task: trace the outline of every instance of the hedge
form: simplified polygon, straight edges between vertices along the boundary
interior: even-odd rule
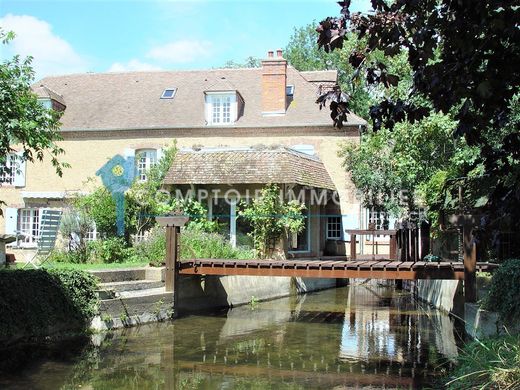
[[[50,269],[24,270],[0,270],[0,342],[9,343],[19,340],[36,340],[51,336],[58,336],[68,333],[76,334],[85,332],[88,328],[91,319],[97,311],[97,296],[95,291],[97,287],[97,281],[95,277],[84,271],[68,269],[54,270]]]

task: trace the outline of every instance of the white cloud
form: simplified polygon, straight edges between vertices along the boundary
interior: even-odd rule
[[[126,63],[122,63],[118,62],[112,64],[108,70],[110,72],[136,71],[160,70],[163,68],[148,63],[142,62],[137,59],[132,59]]]
[[[48,75],[80,72],[84,72],[88,69],[86,59],[76,52],[72,46],[65,40],[54,33],[50,24],[44,21],[29,15],[18,15],[8,14],[0,19],[0,24],[5,31],[14,31],[16,35],[15,39],[6,47],[2,57],[7,58],[15,54],[19,54],[23,57],[30,56],[34,57],[33,62],[33,67],[36,72],[38,78]]]
[[[212,52],[212,45],[210,41],[188,40],[180,40],[157,46],[156,46],[149,50],[146,56],[149,58],[160,61],[164,61],[170,63],[187,63],[199,60],[202,58],[206,58],[210,56]]]

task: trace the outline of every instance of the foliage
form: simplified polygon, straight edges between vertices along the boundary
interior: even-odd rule
[[[223,68],[257,68],[261,66],[261,59],[252,56],[248,56],[244,61],[245,62],[236,62],[233,60],[229,60],[224,64]]]
[[[133,248],[127,246],[125,241],[123,238],[115,237],[94,241],[89,243],[89,249],[91,262],[112,263],[117,263],[128,262],[133,260],[137,260]]]
[[[62,215],[60,227],[60,232],[63,237],[68,240],[68,247],[69,251],[75,251],[81,256],[87,256],[87,243],[85,239],[89,231],[91,231],[95,226],[94,221],[90,216],[83,212],[77,212],[73,210],[69,210]]]
[[[133,247],[128,247],[124,239],[119,237],[111,237],[109,238],[96,240],[87,244],[84,251],[76,250],[62,250],[56,249],[49,255],[48,262],[51,263],[86,264],[99,264],[136,263],[140,261]]]
[[[382,0],[373,0],[374,12],[367,15],[351,14],[349,10],[351,1],[341,2],[341,17],[324,19],[318,26],[318,47],[322,47],[328,52],[341,49],[352,32],[367,43],[364,47],[351,51],[348,58],[349,65],[354,67],[356,77],[364,77],[368,84],[389,87],[399,84],[399,77],[391,72],[385,63],[369,58],[374,52],[381,51],[388,57],[394,57],[405,50],[412,73],[411,86],[406,96],[395,98],[387,94],[369,110],[374,130],[393,129],[396,123],[407,121],[412,124],[433,112],[450,113],[457,122],[454,135],[463,136],[469,147],[478,149],[472,162],[463,164],[457,180],[449,178],[444,186],[445,198],[440,204],[446,203],[448,208],[456,204],[454,195],[460,187],[468,188],[469,203],[464,196],[467,206],[471,203],[487,216],[481,219],[484,229],[495,229],[504,221],[510,224],[509,228],[520,230],[520,194],[517,183],[520,176],[520,138],[518,112],[513,111],[518,104],[520,71],[517,65],[520,61],[520,31],[518,25],[520,7],[512,0],[474,2],[469,0],[454,2],[446,0],[436,1],[395,1],[390,4]],[[322,106],[329,101],[332,116],[337,127],[342,125],[350,108],[349,96],[338,89],[323,94],[318,100]]]
[[[245,259],[254,258],[254,251],[239,247],[233,248],[229,241],[223,236],[217,233],[210,233],[193,227],[183,229],[181,235],[180,255],[181,259],[204,258],[233,259]],[[136,257],[142,260],[145,260],[154,266],[160,266],[164,263],[166,254],[166,241],[164,228],[155,227],[150,233],[147,239],[135,246]]]
[[[0,65],[0,174],[10,170],[5,167],[8,154],[16,151],[21,152],[21,159],[32,162],[36,159],[42,161],[47,154],[58,175],[62,176],[63,168],[70,167],[67,163],[59,161],[58,157],[65,152],[57,143],[62,138],[59,132],[59,124],[60,113],[51,109],[47,109],[38,101],[37,97],[31,90],[31,84],[34,79],[34,72],[31,66],[32,58],[30,57],[22,60],[18,55],[11,59],[3,62]],[[14,38],[14,32],[4,32],[0,27],[0,38],[1,44],[6,44]]]
[[[506,336],[482,340],[477,340],[466,345],[459,356],[458,361],[459,364],[452,376],[453,379],[447,383],[447,388],[455,390],[484,389],[516,389],[520,387],[520,335],[514,336]]]
[[[91,319],[97,311],[97,297],[95,291],[97,287],[97,280],[90,274],[83,271],[62,269],[56,270],[39,269],[37,270],[4,270],[0,271],[0,324],[0,339],[7,341],[13,341],[20,338],[40,338],[50,335],[65,332],[81,332],[86,330]]]
[[[420,206],[427,206],[439,197],[444,187],[446,176],[439,186],[438,182],[440,173],[446,173],[454,164],[453,159],[457,157],[455,143],[451,135],[456,124],[448,115],[434,114],[414,124],[406,122],[398,123],[392,132],[385,128],[377,132],[370,131],[363,135],[360,144],[347,143],[342,145],[339,155],[343,158],[343,165],[350,174],[353,182],[361,193],[364,206],[389,212],[398,217],[407,217]],[[459,148],[465,147],[461,141]]]
[[[147,180],[143,181],[135,181],[125,195],[128,211],[128,213],[125,209],[125,213],[128,217],[128,224],[125,219],[125,224],[138,234],[148,230],[155,224],[155,216],[162,213],[163,204],[168,200],[169,196],[165,191],[161,191],[163,181],[167,173],[171,166],[177,150],[175,142],[171,145],[163,149],[163,154],[161,158],[146,174]],[[136,156],[137,160],[140,157]]]
[[[73,201],[73,209],[80,213],[88,215],[94,220],[97,231],[101,236],[112,237],[117,236],[116,217],[116,207],[114,199],[108,190],[104,187],[99,187],[87,195],[81,196],[77,198]],[[125,211],[125,225],[129,222],[128,213]],[[128,206],[128,202],[126,202],[126,206]]]
[[[174,211],[179,211],[190,218],[187,224],[187,227],[198,230],[209,232],[217,232],[219,227],[217,221],[212,221],[207,218],[208,210],[202,203],[192,198],[188,197],[181,199],[173,197],[169,203],[164,203],[159,209],[159,214],[167,214]]]
[[[491,284],[489,292],[484,301],[484,308],[498,312],[501,318],[507,323],[514,323],[520,321],[520,269],[520,259],[510,259],[503,263],[494,273],[491,280]]]
[[[343,91],[347,91],[350,97],[351,110],[361,116],[368,119],[369,108],[373,101],[369,91],[362,83],[353,84],[349,82],[355,69],[348,65],[346,61],[349,51],[354,49],[360,43],[352,33],[345,42],[345,47],[332,53],[325,53],[316,46],[315,41],[315,22],[301,27],[295,28],[285,49],[284,56],[293,67],[300,71],[329,70],[338,70],[338,83]]]
[[[269,184],[262,189],[260,198],[255,199],[249,204],[241,204],[242,209],[238,214],[251,224],[252,230],[250,235],[253,239],[255,249],[256,249],[261,257],[267,257],[276,244],[284,235],[287,239],[290,234],[297,234],[303,230],[305,226],[305,220],[302,212],[306,207],[294,200],[286,202],[281,198],[281,194],[279,186],[274,184]]]

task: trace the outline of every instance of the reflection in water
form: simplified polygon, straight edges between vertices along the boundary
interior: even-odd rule
[[[452,322],[449,317],[437,311],[421,307],[407,294],[374,284],[341,288],[242,307],[210,314],[189,316],[175,321],[143,326],[106,334],[103,340],[79,348],[82,352],[63,356],[48,354],[16,369],[17,374],[1,374],[0,388],[29,389],[149,389],[271,389],[330,388],[341,389],[353,387],[380,388],[418,388],[433,381],[434,370],[440,363],[457,355]]]

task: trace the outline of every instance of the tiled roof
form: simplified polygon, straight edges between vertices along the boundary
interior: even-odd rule
[[[274,149],[256,149],[252,148],[203,150],[197,151],[179,151],[176,156],[169,171],[165,177],[164,184],[262,184],[266,183],[287,184],[297,184],[314,187],[334,190],[336,189],[324,165],[317,157],[307,155],[286,147],[279,147]]]
[[[66,106],[63,96],[54,91],[48,87],[42,84],[38,85],[36,85],[32,86],[32,90],[38,97],[39,98],[49,98],[54,100],[60,103],[65,106]]]
[[[315,103],[317,87],[316,83],[307,80],[302,74],[289,65],[287,71],[287,85],[294,85],[294,96],[284,116],[262,116],[262,96],[261,89],[262,68],[234,69],[218,69],[195,71],[158,71],[107,73],[92,73],[47,77],[38,82],[35,86],[42,85],[62,95],[67,107],[61,119],[63,130],[145,129],[150,128],[189,128],[206,127],[204,115],[204,91],[233,88],[238,91],[244,100],[243,115],[230,127],[327,126],[332,128],[329,109],[320,110]],[[331,82],[335,81],[336,73],[328,70],[323,72],[304,72],[310,78],[323,78]],[[174,99],[160,99],[165,88],[177,88]],[[367,124],[364,120],[354,115],[349,115],[349,124],[356,126]]]

